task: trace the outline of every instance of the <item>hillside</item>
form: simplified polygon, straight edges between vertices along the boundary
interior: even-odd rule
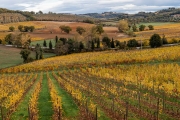
[[[76,22],[81,22],[87,19],[98,21],[98,19],[104,20],[113,19],[113,20],[126,19],[132,20],[138,22],[175,22],[180,21],[180,8],[170,8],[161,10],[154,12],[140,12],[136,14],[121,13],[113,12],[94,13],[80,14],[74,14],[56,13],[51,13],[53,12],[46,13],[38,12],[36,13],[32,11],[31,12],[25,11],[13,10],[9,10],[4,8],[0,8],[0,22],[3,23],[15,22],[28,20],[47,21],[57,21]]]
[[[86,16],[102,19],[114,19],[116,20],[121,19],[125,19],[134,20],[140,22],[171,22],[169,21],[174,22],[180,21],[180,9],[178,8],[167,8],[169,9],[165,9],[154,12],[140,12],[135,14],[121,13],[112,12],[96,13],[92,13],[84,14],[82,15]]]
[[[0,90],[1,92],[0,97],[2,114],[0,115],[0,119],[19,119],[38,118],[41,120],[48,119],[59,120],[57,119],[76,120],[84,119],[89,120],[122,120],[126,119],[134,120],[138,120],[142,119],[147,120],[166,120],[164,119],[173,120],[178,120],[180,116],[179,108],[180,110],[180,85],[179,81],[180,69],[179,63],[180,57],[179,50],[180,52],[180,46],[172,47],[130,51],[116,51],[94,52],[74,54],[45,59],[26,64],[0,70],[1,75],[0,80]]]
[[[85,20],[89,19],[94,21],[95,19],[96,18],[87,17],[74,14],[70,14],[56,13],[46,13],[38,12],[36,13],[32,11],[31,12],[27,11],[11,10],[6,9],[4,8],[0,8],[0,22],[3,23],[17,22],[24,21],[61,21],[72,22],[76,22],[80,21],[81,22]]]

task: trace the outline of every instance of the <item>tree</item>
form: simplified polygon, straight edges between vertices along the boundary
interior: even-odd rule
[[[11,34],[6,35],[4,39],[6,40],[4,41],[11,45],[14,44],[15,40],[15,35],[10,33]]]
[[[104,32],[103,27],[102,25],[97,25],[96,28],[96,32],[101,35],[103,32]]]
[[[36,44],[35,48],[36,56],[36,60],[40,59],[39,58],[40,50],[40,45],[38,44]]]
[[[100,39],[98,37],[97,42],[97,48],[100,48]]]
[[[162,42],[161,38],[159,34],[155,34],[153,35],[152,35],[149,41],[149,45],[153,48],[162,46]]]
[[[24,26],[23,25],[19,25],[18,28],[20,32],[24,32],[23,31]]]
[[[163,33],[162,43],[164,44],[168,44],[167,38],[166,38],[164,34]]]
[[[128,25],[128,21],[126,20],[120,20],[118,24],[119,33],[120,32],[124,32],[128,30],[129,29]]]
[[[112,38],[111,44],[111,48],[115,48],[114,39]]]
[[[0,38],[0,44],[2,44],[2,40]]]
[[[49,49],[52,50],[52,42],[50,40],[49,45]]]
[[[70,31],[72,31],[71,27],[63,25],[58,28],[62,29],[60,30],[63,31],[68,34],[69,34]]]
[[[35,28],[34,26],[30,26],[28,27],[30,32],[33,32]]]
[[[46,47],[47,47],[46,39],[45,41],[44,39],[43,46]]]
[[[62,41],[58,41],[55,46],[55,51],[56,55],[64,55],[68,53],[69,49],[67,48],[69,48],[68,44],[66,44],[64,45]]]
[[[94,21],[89,19],[83,20],[84,23],[87,23],[94,24]]]
[[[58,36],[56,36],[55,38],[56,44],[58,41]]]
[[[109,48],[111,45],[111,40],[107,37],[103,37],[102,41],[104,44],[104,48],[105,46]]]
[[[116,47],[119,47],[121,45],[120,41],[116,40],[115,43],[116,43]]]
[[[140,25],[139,28],[140,31],[144,31],[146,26],[144,25]]]
[[[43,50],[40,45],[41,44],[36,44],[35,50],[36,54],[36,60],[41,59],[43,59]]]
[[[9,29],[12,33],[15,29],[15,27],[11,26],[10,25]]]
[[[23,49],[22,51],[21,49],[20,55],[21,53],[21,58],[23,58],[25,64],[27,61],[28,63],[28,59],[31,52],[27,49]]]
[[[59,40],[63,42],[63,45],[65,45],[67,41],[67,39],[65,38],[60,38]]]
[[[149,30],[154,30],[154,26],[152,25],[147,26],[149,27]]]
[[[29,41],[32,41],[29,39],[31,39],[30,35],[29,35],[25,33],[20,33],[20,34],[16,36],[14,45],[17,45],[19,47],[24,47],[24,48],[29,46],[30,45]]]
[[[134,25],[132,27],[133,32],[137,32],[138,30],[137,31],[137,27],[138,26]]]
[[[138,47],[139,46],[138,42],[134,39],[132,39],[128,41],[127,46],[130,47]]]
[[[91,42],[91,49],[94,50],[95,46],[93,39]]]
[[[76,29],[76,33],[77,32],[81,35],[85,32],[86,32],[84,28],[80,26],[79,25]]]
[[[28,32],[29,30],[29,26],[24,26],[24,32]]]
[[[83,48],[84,50],[84,45],[82,41],[81,41],[79,45],[79,49],[81,52]]]

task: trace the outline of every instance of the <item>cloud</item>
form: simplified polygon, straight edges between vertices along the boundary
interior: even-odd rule
[[[25,0],[5,0],[1,1],[0,7],[5,8],[16,10],[33,11],[37,12],[38,11],[40,10],[44,12],[49,12],[49,11],[53,12],[62,13],[73,13],[77,14],[86,13],[93,13],[95,12],[100,13],[108,11],[118,12],[125,13],[123,12],[133,13],[141,11],[155,11],[166,8],[171,7],[179,7],[180,5],[180,1],[178,0],[152,0],[148,1],[142,0],[89,0],[91,1],[87,0],[33,0],[29,1]]]

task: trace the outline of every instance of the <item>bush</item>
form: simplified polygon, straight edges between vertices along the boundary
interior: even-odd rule
[[[23,25],[19,25],[18,28],[20,32],[24,32],[23,31],[24,26]]]
[[[178,39],[177,41],[174,37],[172,40],[172,43],[178,43]]]
[[[149,27],[149,30],[154,30],[154,26],[152,25],[147,26]]]
[[[27,60],[27,63],[32,62],[35,60],[31,57],[30,56]]]
[[[111,46],[111,40],[107,37],[103,37],[102,41],[104,44],[105,42],[104,47],[106,47],[110,48]]]
[[[15,29],[16,28],[12,26],[8,28],[10,29],[9,30],[13,32]]]
[[[127,46],[130,47],[138,47],[139,45],[137,40],[133,39],[132,39],[128,41]]]
[[[87,23],[94,24],[94,21],[89,19],[83,20],[84,23]]]
[[[134,36],[132,37],[136,36],[133,31],[129,30],[130,31],[126,31],[126,34],[130,36]]]
[[[163,43],[159,34],[155,34],[153,35],[152,35],[149,41],[149,45],[153,48],[162,46],[162,42]]]
[[[164,34],[162,40],[163,44],[168,44],[168,42]]]
[[[139,31],[144,31],[146,26],[144,25],[140,25],[139,27]]]
[[[68,35],[70,31],[72,31],[71,27],[63,25],[58,28],[62,29],[60,30],[66,32]]]

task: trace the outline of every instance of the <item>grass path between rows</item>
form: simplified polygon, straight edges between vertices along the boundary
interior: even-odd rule
[[[75,103],[73,99],[65,90],[60,87],[58,83],[52,75],[51,71],[50,74],[49,74],[53,84],[55,85],[55,89],[57,90],[59,96],[61,96],[62,100],[63,115],[65,118],[74,120],[78,115],[79,111],[78,107]]]
[[[43,76],[42,87],[39,95],[38,104],[39,116],[39,120],[50,120],[52,119],[53,111],[51,99],[49,90],[48,85],[48,83],[46,73],[44,73]]]
[[[16,110],[11,116],[11,120],[19,120],[17,119],[21,120],[25,120],[28,119],[28,105],[31,95],[31,94],[33,91],[39,80],[39,76],[38,75],[37,79],[30,89],[27,93],[23,99],[19,104]]]

